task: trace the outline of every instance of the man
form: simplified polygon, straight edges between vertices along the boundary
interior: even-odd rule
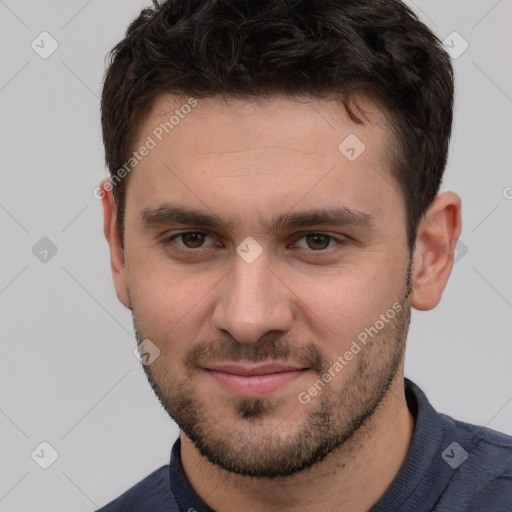
[[[181,429],[169,462],[105,507],[101,511],[420,511],[509,511],[512,503],[512,439],[504,434],[458,421],[436,412],[420,389],[404,377],[403,364],[411,307],[428,311],[438,305],[453,265],[453,251],[461,229],[460,198],[452,192],[438,194],[447,156],[452,121],[453,75],[449,58],[436,38],[402,2],[385,0],[261,1],[174,0],[143,10],[112,53],[102,95],[102,123],[107,165],[112,176],[97,189],[104,206],[104,232],[110,247],[113,278],[119,300],[132,311],[143,368],[159,400]]]

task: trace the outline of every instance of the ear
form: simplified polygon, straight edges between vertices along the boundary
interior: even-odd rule
[[[460,234],[462,225],[461,218],[461,198],[453,192],[446,192],[436,196],[432,204],[422,218],[418,227],[415,249],[413,255],[413,270],[411,302],[411,306],[418,310],[431,310],[439,303],[453,266],[455,247]]]
[[[122,247],[120,234],[117,217],[117,210],[112,190],[112,184],[109,178],[106,178],[100,182],[99,188],[102,201],[104,216],[104,234],[110,249],[112,274],[117,296],[121,303],[126,307],[131,309],[131,305],[128,290],[127,270],[125,266],[125,261],[124,252]]]

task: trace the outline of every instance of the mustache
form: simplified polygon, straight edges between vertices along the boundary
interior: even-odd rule
[[[323,374],[329,369],[330,365],[327,355],[323,350],[313,343],[303,344],[293,343],[289,340],[269,333],[254,343],[241,343],[232,338],[207,342],[201,342],[187,349],[182,359],[183,365],[190,370],[201,367],[213,362],[232,361],[259,362],[286,361],[291,360],[298,365],[316,370],[319,374]]]

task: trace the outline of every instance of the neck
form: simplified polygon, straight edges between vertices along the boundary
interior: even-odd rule
[[[315,510],[345,512],[343,511],[360,512],[367,511],[379,500],[396,476],[405,458],[411,442],[414,429],[414,420],[406,404],[403,379],[400,371],[390,389],[384,402],[370,419],[345,443],[319,463],[293,476],[274,478],[250,478],[229,473],[213,465],[203,457],[184,434],[180,432],[182,465],[190,484],[205,503],[218,512],[240,509],[249,512],[265,510],[271,512]]]

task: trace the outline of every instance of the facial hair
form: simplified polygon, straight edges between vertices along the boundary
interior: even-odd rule
[[[233,412],[238,422],[243,421],[244,428],[234,428],[222,423],[223,411],[216,411],[206,403],[194,386],[194,376],[197,369],[212,361],[285,361],[290,358],[313,370],[320,378],[331,366],[327,355],[321,348],[312,343],[301,345],[281,336],[269,333],[253,344],[241,343],[232,338],[196,344],[186,351],[181,362],[185,372],[185,378],[178,378],[165,367],[165,357],[158,358],[150,365],[143,365],[148,380],[163,407],[204,457],[218,467],[231,473],[249,477],[270,478],[291,476],[317,464],[333,451],[348,443],[355,433],[364,430],[385,400],[402,364],[410,320],[410,303],[412,264],[410,260],[404,286],[397,301],[402,307],[377,335],[371,338],[349,364],[354,366],[352,375],[343,381],[343,388],[336,388],[336,378],[305,406],[297,402],[296,408],[304,408],[306,413],[295,427],[266,429],[265,422],[269,415],[278,413],[281,400],[274,397],[238,398],[233,400]],[[132,307],[132,313],[138,344],[146,338],[138,326],[136,308]],[[166,343],[152,339],[158,346],[163,347]]]

